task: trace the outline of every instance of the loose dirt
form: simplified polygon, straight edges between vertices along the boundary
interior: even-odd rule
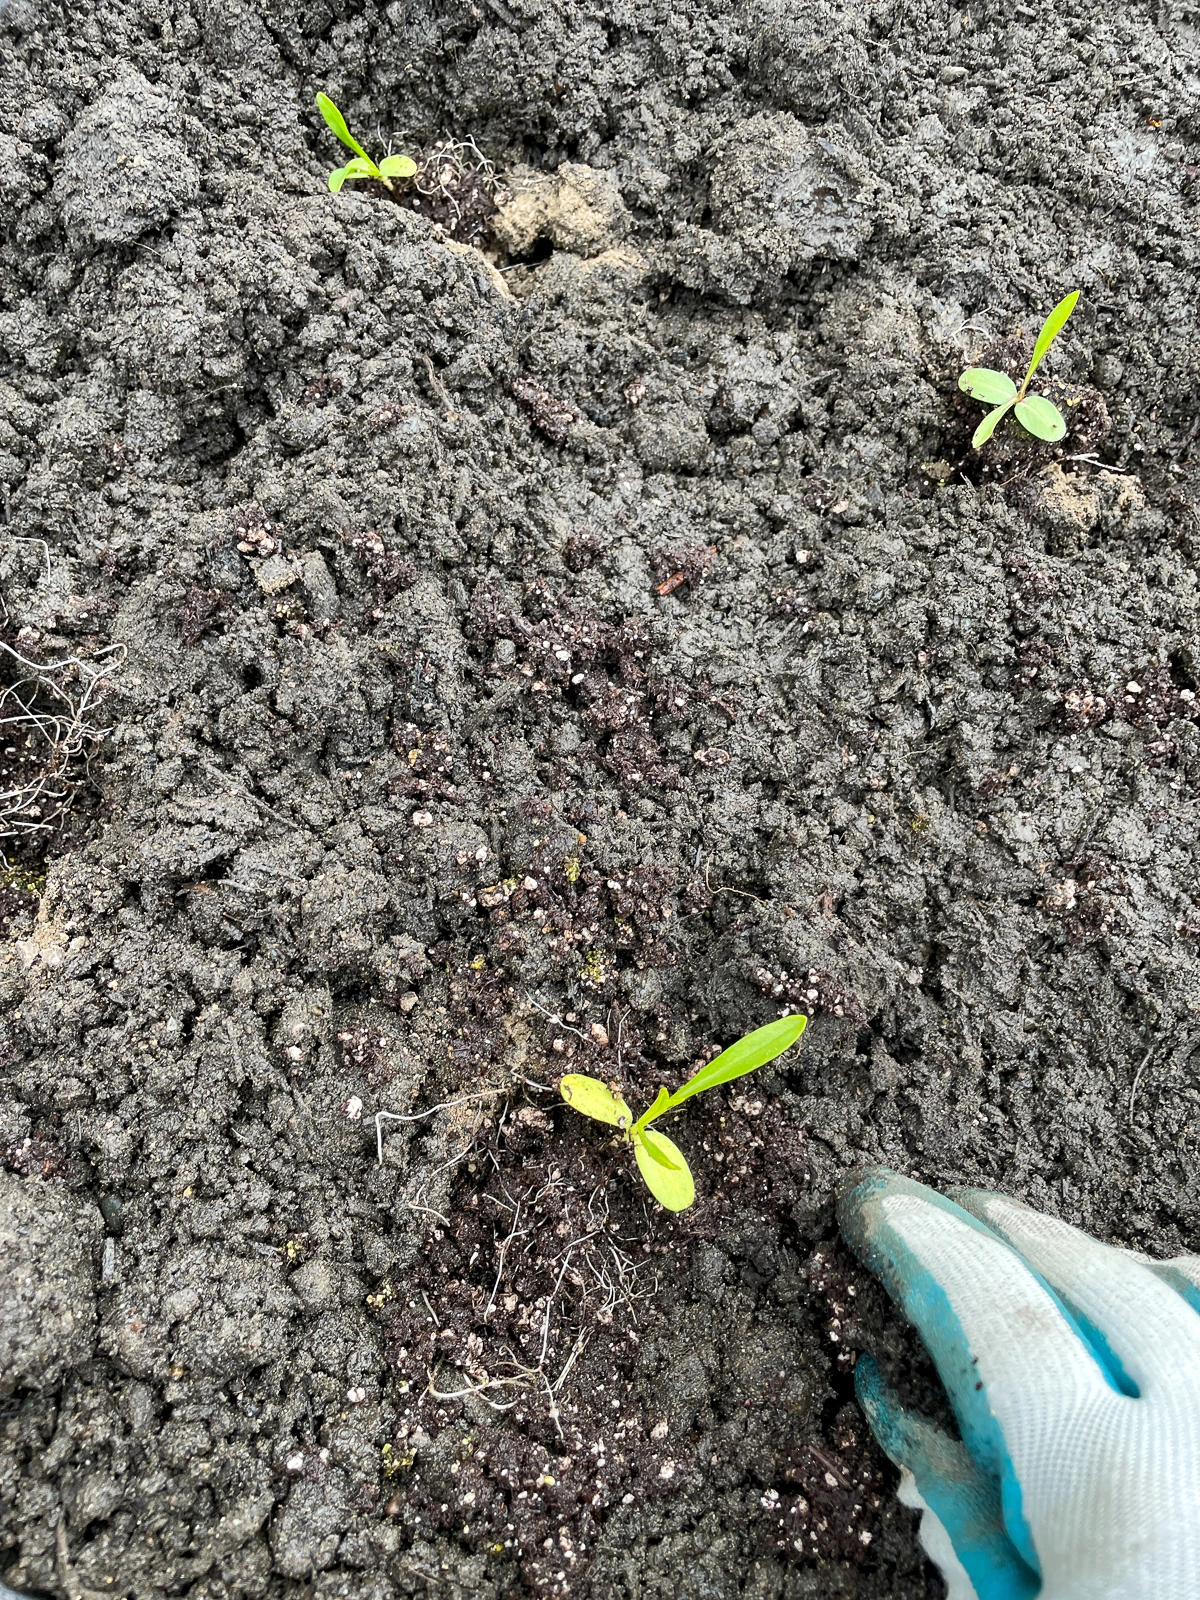
[[[553,0],[392,4],[137,0],[78,8],[11,0],[0,21],[0,621],[4,729],[0,1109],[6,1286],[0,1348],[0,1573],[19,1592],[143,1597],[650,1596],[914,1598],[943,1592],[852,1398],[855,1354],[869,1349],[931,1410],[937,1384],[907,1331],[837,1240],[833,1198],[855,1165],[882,1161],[933,1183],[991,1183],[1106,1237],[1157,1253],[1200,1247],[1197,517],[1197,13],[1188,6],[876,5],[795,0],[617,9]],[[613,1079],[638,1109],[723,1044],[788,1008],[811,1018],[797,1051],[671,1120],[697,1176],[697,1206],[675,1219],[655,1210],[625,1151],[556,1100],[564,1069]],[[1073,429],[1056,449],[1002,431],[984,458],[966,451],[979,412],[954,387],[969,361],[1023,370],[1040,317],[1071,287],[1082,299],[1048,366]],[[323,88],[371,150],[407,149],[426,163],[416,193],[325,192],[339,153],[312,106]]]

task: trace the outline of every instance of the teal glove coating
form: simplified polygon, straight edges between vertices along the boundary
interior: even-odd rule
[[[883,1168],[852,1178],[838,1208],[843,1233],[918,1329],[938,1369],[956,1417],[962,1442],[903,1409],[872,1361],[864,1357],[855,1376],[859,1399],[876,1439],[902,1472],[900,1499],[923,1510],[921,1541],[944,1574],[953,1600],[1200,1600],[1200,1256],[1159,1263],[1107,1245],[999,1194],[958,1190],[951,1199]]]

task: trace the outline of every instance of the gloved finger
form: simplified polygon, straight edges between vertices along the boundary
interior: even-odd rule
[[[1195,1312],[1200,1313],[1200,1256],[1191,1255],[1159,1260],[1135,1252],[1135,1258],[1185,1299]]]
[[[1007,1196],[981,1190],[964,1190],[953,1193],[959,1203],[1010,1243],[1058,1293],[1125,1394],[1146,1394],[1152,1387],[1187,1385],[1194,1395],[1200,1387],[1200,1321],[1190,1303],[1170,1282],[1122,1249],[1102,1243],[1066,1223],[1043,1214]]]
[[[968,1600],[1028,1600],[1040,1591],[1040,1578],[1026,1565],[1004,1526],[998,1480],[980,1469],[963,1445],[925,1418],[905,1410],[870,1356],[861,1358],[855,1372],[856,1395],[877,1442],[904,1475],[899,1496],[904,1504],[923,1510],[920,1540],[945,1577],[952,1600],[960,1593]]]
[[[917,1328],[936,1365],[956,1415],[965,1446],[982,1469],[998,1477],[1005,1525],[1026,1564],[1038,1571],[1038,1560],[1021,1501],[1020,1476],[1042,1457],[1046,1431],[1065,1433],[1084,1415],[1094,1418],[1118,1400],[1109,1378],[1053,1293],[1007,1244],[974,1216],[925,1186],[883,1169],[873,1169],[851,1184],[839,1204],[841,1229],[866,1265],[877,1274]]]

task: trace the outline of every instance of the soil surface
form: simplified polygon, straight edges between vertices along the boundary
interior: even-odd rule
[[[80,7],[11,0],[0,21],[0,682],[5,697],[0,1069],[4,1296],[0,1357],[0,1573],[14,1590],[67,1597],[890,1597],[942,1594],[852,1398],[855,1353],[870,1349],[929,1408],[938,1392],[910,1334],[838,1241],[833,1199],[855,1165],[882,1161],[933,1183],[991,1183],[1102,1235],[1159,1254],[1200,1246],[1197,518],[1200,97],[1195,6],[758,0],[607,7],[576,1],[102,0]],[[786,1060],[672,1117],[700,1196],[676,1219],[654,1208],[625,1151],[556,1100],[564,1069],[616,1080],[635,1109],[750,1027],[800,1008],[811,1024]],[[954,386],[968,361],[1022,369],[1042,315],[1072,287],[1082,301],[1045,370],[1072,423],[1059,448],[1004,428],[981,458],[966,451],[979,411]],[[425,176],[411,193],[324,188],[342,155],[312,107],[327,90],[369,149],[414,152]]]

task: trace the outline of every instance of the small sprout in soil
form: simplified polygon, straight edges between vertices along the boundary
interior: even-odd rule
[[[1026,432],[1053,444],[1066,434],[1066,424],[1058,408],[1044,396],[1027,394],[1031,379],[1071,314],[1079,297],[1079,291],[1074,291],[1061,300],[1046,319],[1040,332],[1027,370],[1019,389],[1007,373],[985,368],[969,368],[959,378],[959,388],[984,404],[994,407],[977,427],[972,439],[972,448],[979,449],[990,438],[1000,421],[1011,409]]]
[[[319,92],[315,102],[326,124],[340,141],[355,153],[355,159],[328,174],[330,192],[337,193],[347,179],[376,179],[394,192],[393,179],[405,179],[413,177],[417,171],[416,163],[409,156],[389,154],[377,165],[350,133],[342,113],[329,97]]]
[[[805,1029],[807,1018],[796,1014],[752,1031],[713,1059],[672,1094],[662,1087],[650,1107],[634,1123],[632,1114],[618,1090],[593,1077],[572,1073],[561,1077],[559,1088],[564,1100],[580,1113],[618,1128],[632,1145],[639,1171],[657,1201],[670,1211],[685,1211],[695,1200],[695,1186],[688,1163],[676,1145],[662,1133],[649,1131],[649,1124],[695,1095],[745,1075],[774,1060],[796,1042]]]

